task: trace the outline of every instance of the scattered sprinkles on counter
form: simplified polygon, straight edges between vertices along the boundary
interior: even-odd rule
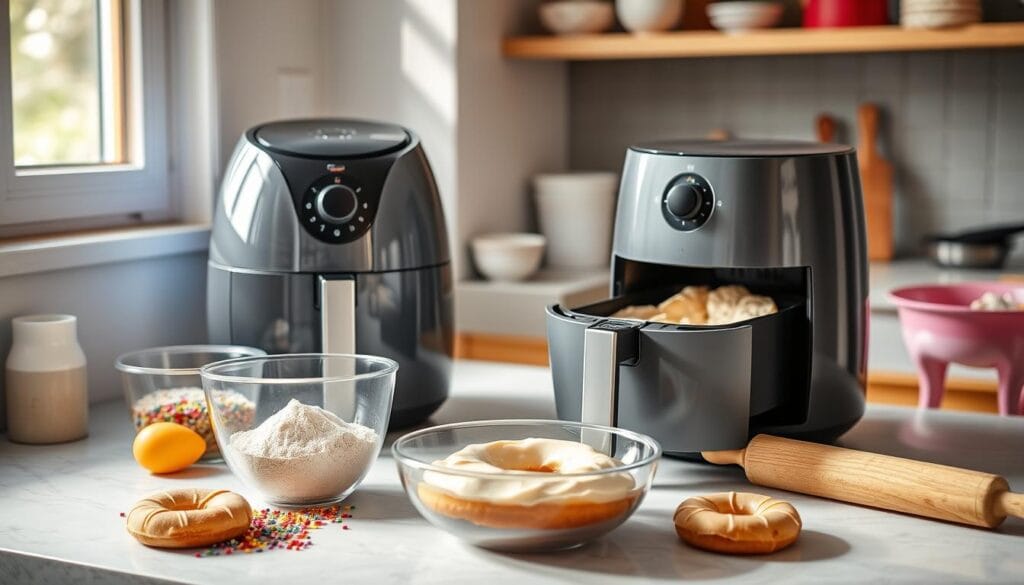
[[[341,528],[345,530],[350,528],[343,522],[352,517],[351,512],[356,506],[346,505],[342,506],[320,507],[297,511],[285,511],[266,508],[255,511],[253,519],[248,532],[242,537],[219,543],[195,553],[195,558],[226,555],[237,553],[258,553],[278,549],[300,551],[314,545],[309,531],[320,529],[329,524],[342,524]]]

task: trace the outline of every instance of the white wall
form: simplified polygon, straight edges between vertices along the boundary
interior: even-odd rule
[[[435,175],[450,230],[457,224],[457,148],[456,139],[457,85],[455,63],[457,35],[457,0],[324,0],[324,16],[321,23],[324,45],[326,90],[324,98],[326,112],[334,116],[371,118],[398,123],[410,128],[419,135]]]
[[[565,170],[568,156],[568,100],[567,65],[563,63],[544,63],[507,60],[501,54],[501,38],[530,27],[536,2],[485,2],[462,0],[459,5],[458,77],[459,81],[458,138],[458,241],[452,244],[465,251],[467,243],[473,236],[487,232],[537,230],[529,178],[540,172]],[[469,262],[459,265],[461,278],[470,276]]]
[[[530,229],[533,225],[527,179],[538,171],[564,168],[567,155],[567,85],[565,64],[512,63],[500,56],[500,41],[505,33],[523,28],[522,20],[533,14],[536,2],[497,2],[469,0],[325,0],[322,26],[326,72],[325,111],[331,115],[372,117],[401,123],[419,133],[435,174],[446,211],[458,280],[470,276],[465,247],[469,236],[485,231],[516,231]]]
[[[323,3],[319,0],[215,0],[216,41],[219,92],[220,142],[220,170],[224,167],[241,133],[253,125],[273,119],[304,117],[322,113],[324,57],[320,26]]]

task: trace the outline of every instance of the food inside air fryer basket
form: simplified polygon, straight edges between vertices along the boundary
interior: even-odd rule
[[[753,294],[743,285],[727,285],[712,289],[707,286],[686,286],[681,291],[657,305],[639,305],[627,306],[610,316],[614,318],[630,319],[675,324],[706,325],[720,325],[738,322],[779,312],[773,299],[767,296]]]

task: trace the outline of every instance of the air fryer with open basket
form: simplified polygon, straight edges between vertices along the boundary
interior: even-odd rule
[[[867,318],[867,283],[863,211],[854,149],[842,145],[793,142],[695,142],[645,143],[627,150],[616,216],[610,299],[582,307],[548,307],[547,327],[558,417],[627,428],[653,435],[668,453],[682,455],[708,450],[741,448],[752,435],[763,432],[821,441],[833,440],[854,425],[863,414]],[[681,325],[608,317],[628,305],[656,304],[688,285],[719,286],[736,283],[775,300],[778,312],[726,325]]]

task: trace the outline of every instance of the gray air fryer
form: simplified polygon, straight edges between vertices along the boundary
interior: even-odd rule
[[[854,149],[842,145],[792,142],[692,142],[647,143],[631,147],[626,156],[615,223],[611,299],[580,308],[548,307],[547,326],[558,417],[623,427],[653,435],[668,453],[685,455],[707,450],[742,448],[753,434],[768,433],[821,441],[833,440],[855,424],[863,414],[866,352],[867,286],[862,202]],[[756,293],[773,296],[779,312],[730,325],[712,326],[678,325],[606,318],[627,305],[657,304],[687,285],[743,284]]]
[[[208,320],[211,342],[258,346],[271,353],[325,352],[374,354],[392,358],[400,364],[391,420],[392,427],[408,426],[429,416],[448,396],[453,338],[453,288],[446,228],[439,195],[418,137],[400,126],[360,120],[327,119],[274,122],[249,129],[241,138],[226,170],[215,212],[208,273]]]

